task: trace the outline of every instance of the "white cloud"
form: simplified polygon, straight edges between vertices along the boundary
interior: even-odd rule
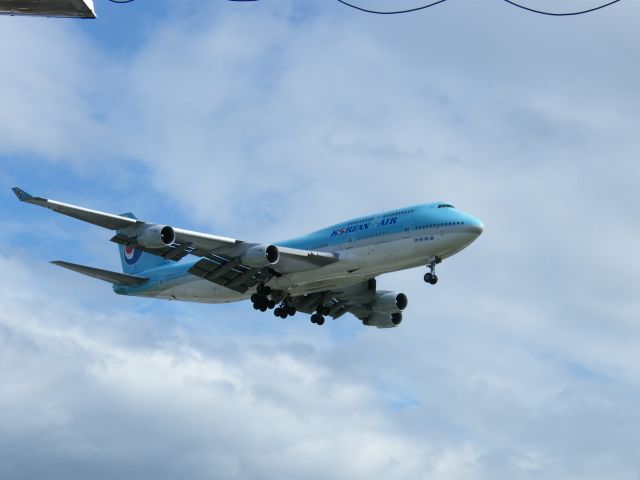
[[[80,35],[79,31],[69,23],[58,24],[40,19],[33,19],[2,17],[0,21],[2,25],[2,68],[3,74],[0,78],[0,95],[3,105],[0,120],[3,126],[0,136],[3,155],[34,154],[42,158],[58,161],[77,161],[93,148],[99,136],[100,123],[97,119],[93,104],[97,87],[95,83],[101,73],[100,54],[93,49],[90,41]]]
[[[231,478],[322,476],[329,474],[337,478],[363,478],[383,472],[392,479],[420,476],[424,469],[452,469],[451,465],[443,467],[431,447],[406,437],[394,428],[370,385],[334,374],[330,365],[322,364],[325,353],[308,344],[290,344],[285,340],[273,342],[217,339],[217,350],[196,348],[188,331],[168,330],[162,339],[154,339],[150,319],[114,310],[103,314],[64,305],[33,289],[24,265],[2,258],[2,271],[15,273],[20,283],[3,282],[1,319],[3,363],[3,391],[0,397],[3,453],[0,467],[10,478],[29,478],[46,473],[49,478],[104,478],[135,473],[169,479],[177,473],[203,479],[213,471]],[[137,343],[134,332],[142,328],[151,335],[145,345]],[[131,331],[110,331],[130,324]],[[446,457],[464,453],[452,451]]]
[[[603,356],[587,349],[574,367],[571,341],[561,342],[557,349],[545,338],[550,328],[526,320],[526,312],[509,313],[504,302],[484,310],[481,299],[471,294],[466,308],[452,308],[448,301],[456,285],[442,291],[426,304],[418,299],[401,329],[383,332],[362,328],[353,339],[326,343],[315,326],[302,340],[235,335],[203,338],[171,309],[158,317],[127,312],[120,302],[104,306],[105,312],[73,303],[73,294],[52,297],[45,289],[59,274],[43,270],[29,274],[30,265],[3,257],[0,266],[5,275],[0,289],[3,389],[0,396],[4,473],[13,478],[35,478],[47,472],[50,478],[106,477],[135,475],[206,477],[212,470],[230,478],[333,476],[339,478],[367,478],[382,473],[391,478],[527,478],[535,475],[598,478],[606,471],[624,474],[634,468],[635,406],[637,369],[624,354],[613,357],[598,371],[588,371]],[[212,322],[221,322],[225,307],[211,307]],[[585,346],[613,339],[586,337]],[[492,324],[490,314],[505,321]],[[555,331],[566,334],[567,329],[558,324]],[[344,329],[345,325],[333,324],[327,328]],[[525,331],[515,326],[524,321]]]

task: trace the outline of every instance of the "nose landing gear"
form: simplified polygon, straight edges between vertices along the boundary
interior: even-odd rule
[[[435,272],[435,268],[436,264],[440,263],[442,260],[437,257],[431,257],[427,266],[430,270],[429,272],[424,275],[424,282],[434,285],[438,282],[438,277]]]
[[[434,274],[430,273],[426,273],[424,276],[424,280],[425,282],[433,285],[437,283],[438,279],[438,276]]]

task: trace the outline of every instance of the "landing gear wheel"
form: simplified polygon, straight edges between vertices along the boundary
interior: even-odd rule
[[[324,316],[320,315],[316,322],[317,325],[323,325],[325,322]]]
[[[438,282],[438,278],[435,272],[435,266],[442,261],[437,257],[431,257],[427,266],[430,271],[424,275],[424,282],[434,285]]]
[[[290,316],[294,316],[296,312],[296,308],[291,306],[287,306],[286,309],[286,313]]]
[[[266,286],[263,284],[259,284],[256,289],[256,293],[257,291],[258,295],[265,296],[271,294],[272,290],[270,287]]]
[[[273,309],[276,305],[276,301],[272,300],[269,300],[268,303],[268,307],[269,309]]]
[[[431,273],[427,273],[426,275],[425,273],[424,280],[425,282],[433,285],[437,283],[438,282],[438,278],[437,275]]]
[[[251,296],[251,300],[253,304],[254,309],[259,310],[263,312],[270,308],[270,300],[266,297],[258,294],[254,294]],[[275,307],[275,302],[274,305]]]

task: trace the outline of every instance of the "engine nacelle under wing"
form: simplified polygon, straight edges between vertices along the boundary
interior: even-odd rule
[[[273,266],[277,264],[280,258],[280,254],[278,248],[274,245],[257,245],[248,249],[241,257],[241,263],[247,266],[255,268],[259,268]]]
[[[391,314],[381,313],[375,313],[363,320],[363,325],[370,326],[374,326],[378,328],[392,328],[397,326],[401,323],[402,319],[402,313],[395,313]]]
[[[376,312],[387,313],[398,313],[403,311],[407,306],[408,300],[405,294],[401,293],[382,291],[377,294],[377,298],[371,305],[371,309]]]
[[[167,247],[171,245],[175,242],[175,232],[171,226],[152,224],[143,226],[137,233],[136,240],[138,244],[142,247],[154,249],[158,249]]]

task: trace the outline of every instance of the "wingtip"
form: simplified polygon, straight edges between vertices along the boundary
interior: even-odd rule
[[[12,190],[18,199],[18,200],[23,201],[27,201],[33,197],[25,191],[17,187],[13,187]]]

